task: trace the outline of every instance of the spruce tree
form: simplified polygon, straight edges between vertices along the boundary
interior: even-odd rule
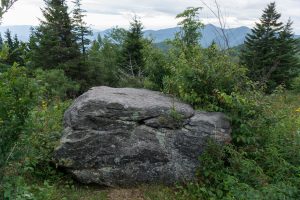
[[[15,63],[19,63],[17,64],[23,65],[24,64],[22,56],[22,53],[21,44],[16,34],[13,39],[12,37],[10,29],[5,32],[5,40],[4,42],[6,46],[8,49],[8,53],[5,60],[5,64],[10,65],[10,66],[14,64]]]
[[[65,0],[44,0],[46,7],[42,11],[45,19],[40,21],[40,24],[35,31],[34,35],[36,41],[36,45],[30,45],[34,47],[32,55],[32,59],[35,67],[40,67],[46,69],[50,69],[59,68],[64,70],[66,74],[73,78],[78,75],[77,65],[76,60],[80,55],[79,47],[76,42],[76,37],[73,32],[73,27],[71,19],[68,12],[68,8],[66,4]]]
[[[278,70],[274,70],[273,74],[269,74],[272,75],[272,79],[275,83],[279,84],[284,83],[289,87],[291,83],[290,80],[298,75],[300,71],[300,62],[298,54],[299,52],[298,41],[295,39],[292,27],[293,22],[289,19],[283,29],[280,33],[278,38],[279,42],[278,47],[277,53],[278,51]]]
[[[290,20],[285,26],[279,21],[281,14],[276,11],[276,4],[275,3],[270,3],[264,11],[259,23],[253,28],[251,33],[247,35],[245,42],[245,46],[242,51],[240,59],[242,64],[246,65],[249,69],[249,75],[252,80],[257,81],[263,84],[266,84],[268,91],[270,91],[280,84],[288,84],[289,79],[297,67],[296,54],[297,51],[293,33],[291,27],[292,24]]]
[[[15,34],[14,38],[13,39],[13,49],[17,49],[20,48],[20,44],[21,44],[19,40],[17,35]]]
[[[125,39],[123,45],[121,56],[121,70],[127,74],[133,77],[141,77],[142,75],[145,63],[144,62],[142,50],[143,50],[143,26],[140,20],[135,16],[130,24],[130,28],[125,37]]]
[[[17,0],[1,0],[0,5],[0,24],[2,19],[4,13],[6,13],[12,6]]]
[[[5,33],[5,41],[10,50],[10,52],[13,48],[13,41],[12,37],[11,32],[8,28]]]
[[[73,2],[75,5],[75,7],[73,11],[73,23],[74,27],[73,31],[75,35],[76,39],[77,42],[80,48],[82,54],[83,54],[85,60],[87,46],[89,46],[91,42],[89,38],[87,37],[92,35],[92,32],[90,28],[89,28],[84,20],[84,18],[86,15],[84,14],[86,11],[82,9],[81,4],[81,0],[76,0]]]
[[[3,44],[3,40],[1,32],[0,34],[0,50],[2,50]]]

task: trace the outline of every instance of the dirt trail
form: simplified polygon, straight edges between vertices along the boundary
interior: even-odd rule
[[[111,191],[110,189],[108,196],[108,200],[145,200],[143,192],[138,189],[112,189]]]

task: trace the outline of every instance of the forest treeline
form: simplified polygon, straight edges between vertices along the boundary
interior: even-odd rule
[[[63,174],[51,164],[52,154],[61,136],[63,113],[73,99],[94,86],[128,87],[143,88],[160,91],[178,98],[201,110],[223,112],[227,114],[231,121],[233,130],[232,143],[222,147],[210,142],[206,151],[200,159],[197,181],[173,188],[164,189],[163,199],[300,199],[300,111],[299,104],[300,80],[299,41],[295,39],[290,19],[286,24],[281,21],[281,14],[277,12],[275,3],[268,4],[259,20],[240,49],[223,49],[213,42],[207,49],[200,46],[201,30],[204,26],[200,19],[201,7],[188,8],[176,16],[179,20],[180,31],[175,35],[175,39],[167,41],[168,49],[164,51],[156,47],[152,40],[144,37],[142,20],[137,15],[132,19],[128,30],[116,27],[103,37],[99,35],[95,41],[90,40],[91,30],[85,21],[85,13],[79,0],[74,0],[72,13],[64,0],[44,0],[45,6],[42,11],[44,17],[39,26],[33,29],[28,42],[19,41],[17,36],[12,36],[9,30],[0,39],[0,175],[0,191],[3,199],[80,199],[81,186],[76,186],[68,176]]]

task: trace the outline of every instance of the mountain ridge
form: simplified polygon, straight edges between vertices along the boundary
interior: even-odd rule
[[[209,46],[214,40],[219,46],[224,47],[225,43],[222,38],[221,29],[218,27],[211,24],[207,24],[200,33],[202,33],[201,46],[205,47]],[[238,46],[244,43],[245,38],[247,34],[251,32],[251,29],[245,26],[240,26],[242,27],[224,29],[224,32],[228,39],[229,46],[232,47]],[[156,30],[145,30],[144,33],[145,37],[153,39],[154,43],[161,43],[167,39],[172,39],[175,37],[175,33],[181,29],[178,27],[170,27],[172,28],[167,28]],[[14,26],[0,26],[0,32],[3,38],[5,30],[10,29],[13,35],[17,34],[19,39],[22,41],[28,41],[30,35],[31,25],[16,25]],[[108,34],[111,29],[107,29],[102,31],[101,30],[93,29],[94,35],[89,39],[96,39],[98,34],[102,36]],[[300,36],[296,35],[298,39]]]

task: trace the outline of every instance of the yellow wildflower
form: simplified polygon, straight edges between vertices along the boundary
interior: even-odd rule
[[[299,108],[295,110],[297,111],[295,112],[300,112],[300,108]]]
[[[42,101],[42,108],[45,110],[47,107],[48,106],[46,101]]]

